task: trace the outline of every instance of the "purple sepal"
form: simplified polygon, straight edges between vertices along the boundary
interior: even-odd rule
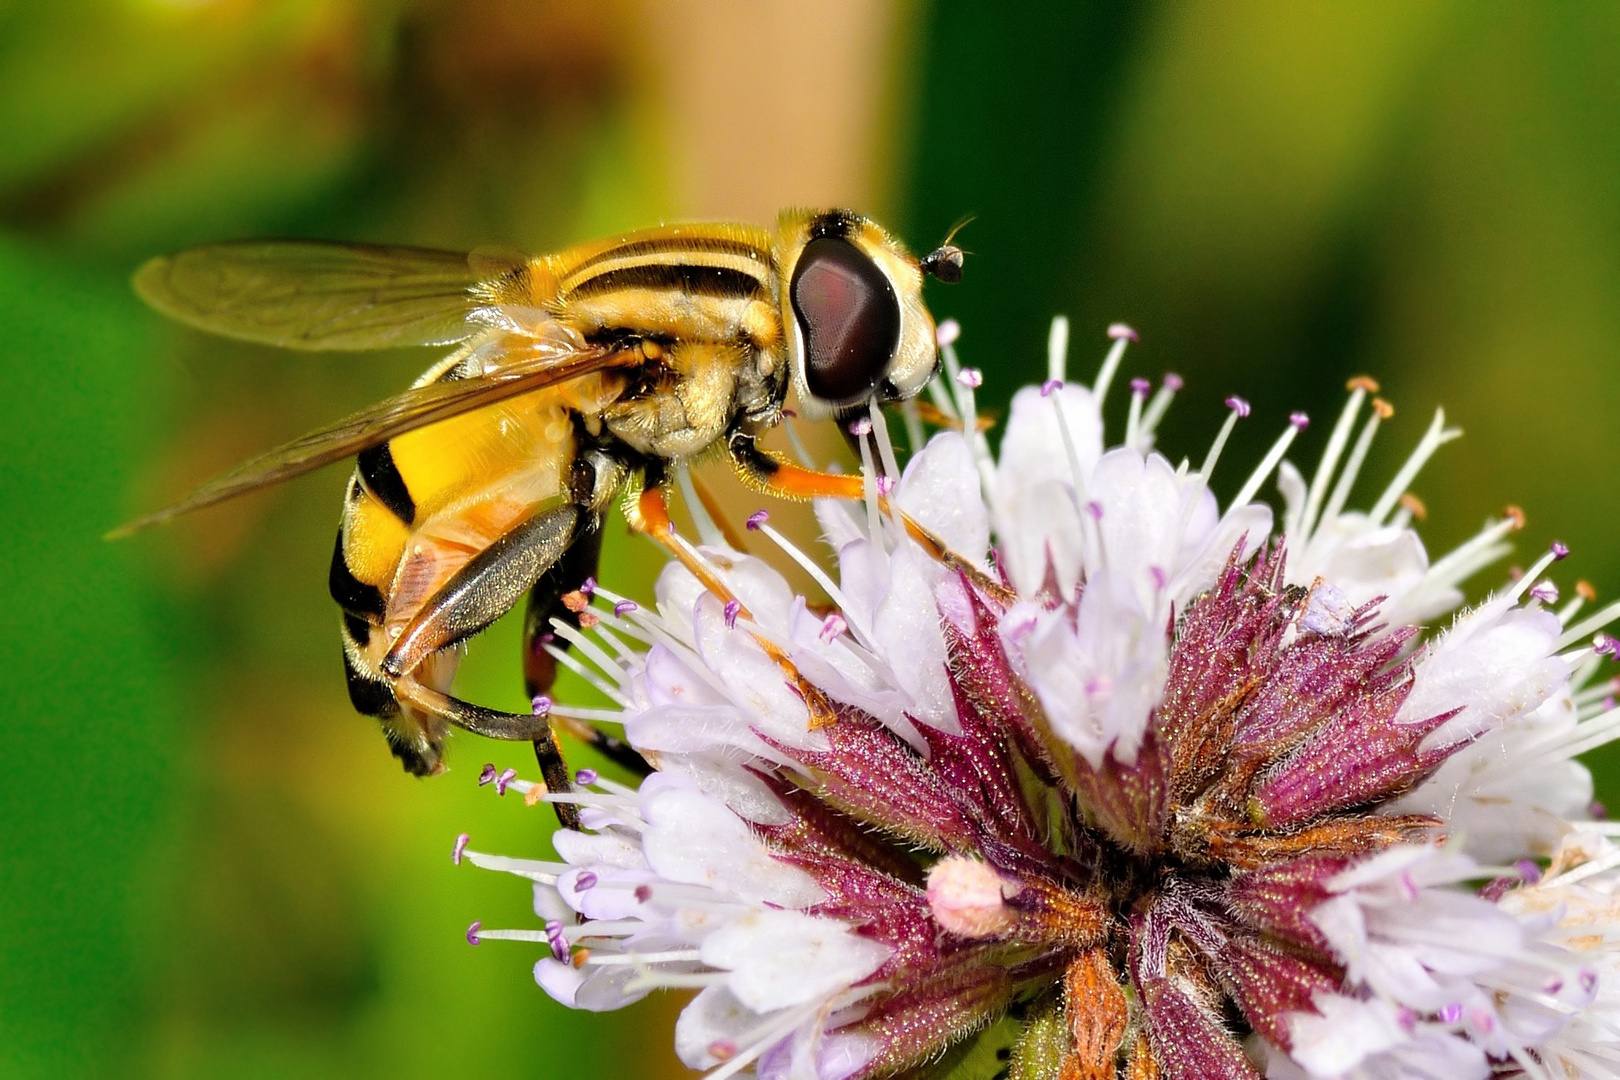
[[[1208,980],[1196,966],[1182,961],[1171,971],[1172,927],[1160,901],[1145,915],[1132,918],[1129,966],[1140,997],[1150,1044],[1164,1080],[1260,1080],[1260,1073],[1225,1028],[1222,1018],[1207,1011],[1183,986]]]
[[[1421,722],[1396,723],[1394,718],[1408,687],[1397,692],[1351,702],[1275,769],[1257,789],[1251,799],[1252,812],[1271,829],[1283,829],[1309,822],[1333,812],[1397,797],[1431,775],[1451,755],[1471,741],[1465,739],[1427,750],[1420,749],[1424,738],[1455,715],[1455,710]]]
[[[1288,938],[1301,945],[1326,954],[1330,945],[1308,916],[1309,911],[1329,898],[1331,894],[1325,883],[1348,866],[1354,859],[1340,854],[1310,854],[1292,860],[1237,874],[1226,885],[1224,906],[1254,929]]]

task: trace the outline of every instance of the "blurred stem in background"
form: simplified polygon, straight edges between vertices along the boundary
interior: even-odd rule
[[[530,768],[520,750],[460,740],[449,777],[422,784],[403,777],[344,696],[325,579],[342,470],[117,548],[95,539],[109,524],[266,445],[376,398],[414,377],[428,357],[308,357],[228,344],[164,326],[127,296],[126,275],[147,254],[231,235],[307,235],[458,247],[497,243],[538,251],[667,216],[770,219],[779,205],[855,203],[926,248],[966,214],[967,279],[929,293],[937,313],[961,319],[965,360],[985,368],[988,407],[1040,372],[1049,316],[1071,315],[1077,372],[1102,353],[1102,327],[1123,318],[1143,332],[1131,375],[1177,370],[1188,380],[1163,439],[1172,458],[1206,444],[1233,390],[1256,403],[1232,455],[1256,454],[1296,407],[1317,417],[1298,454],[1310,460],[1351,374],[1375,374],[1398,410],[1368,481],[1379,485],[1440,403],[1470,437],[1443,452],[1416,486],[1431,508],[1433,547],[1450,546],[1511,497],[1529,512],[1526,552],[1558,535],[1605,599],[1620,587],[1611,420],[1620,405],[1620,83],[1620,11],[1474,4],[1024,5],[525,0],[108,0],[0,9],[0,338],[15,402],[0,433],[8,529],[0,562],[12,737],[0,802],[0,1075],[434,1076],[495,1067],[537,1076],[678,1075],[662,1039],[640,1040],[636,1025],[667,1031],[668,1002],[613,1020],[563,1013],[534,988],[522,949],[468,949],[459,930],[474,918],[518,920],[504,884],[448,866],[449,841],[465,827],[488,849],[542,854],[545,822],[472,787],[482,760]],[[462,685],[469,697],[509,707],[517,701],[516,634],[502,625],[474,645]],[[656,560],[615,531],[606,572],[619,589],[646,596]]]

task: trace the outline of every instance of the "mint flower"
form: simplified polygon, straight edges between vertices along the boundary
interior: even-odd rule
[[[870,494],[864,505],[817,505],[834,558],[827,566],[776,534],[762,512],[747,521],[818,580],[831,608],[797,597],[770,564],[728,548],[706,520],[701,555],[730,592],[714,595],[677,564],[664,570],[649,608],[597,587],[588,631],[556,628],[617,708],[551,710],[579,722],[615,722],[655,771],[635,789],[582,772],[579,791],[560,796],[503,774],[499,790],[579,804],[584,830],[557,832],[554,861],[483,854],[458,839],[456,857],[533,880],[539,928],[468,931],[471,942],[501,937],[535,944],[537,983],[565,1006],[610,1010],[662,988],[695,991],[672,1036],[681,1059],[709,1075],[832,1080],[889,1076],[1215,1080],[1262,1077],[1365,1078],[1603,1077],[1620,1074],[1620,853],[1590,816],[1591,778],[1574,756],[1609,739],[1620,723],[1600,671],[1616,644],[1599,632],[1616,608],[1581,618],[1589,588],[1562,604],[1551,576],[1561,545],[1461,615],[1462,583],[1505,554],[1516,511],[1434,561],[1411,524],[1422,509],[1406,490],[1430,455],[1456,435],[1438,414],[1393,482],[1364,502],[1359,469],[1391,409],[1358,379],[1309,478],[1286,459],[1307,418],[1296,413],[1224,508],[1208,489],[1231,430],[1251,409],[1232,397],[1226,425],[1200,462],[1172,462],[1153,448],[1180,380],[1131,381],[1127,430],[1110,444],[1099,410],[1135,333],[1121,326],[1091,387],[1068,381],[1064,323],[1054,324],[1049,380],[1015,395],[997,458],[977,428],[978,371],[959,367],[948,325],[934,404],[958,427],[933,436],[900,471],[880,412],[858,424]],[[922,523],[977,570],[947,568],[911,541],[887,507]],[[1280,520],[1254,498],[1272,481],[1283,495]]]

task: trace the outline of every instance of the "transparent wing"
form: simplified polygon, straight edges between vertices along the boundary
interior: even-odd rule
[[[147,261],[134,275],[134,288],[155,309],[187,324],[220,335],[284,347],[315,350],[354,350],[451,343],[466,338],[477,329],[466,318],[478,304],[470,289],[522,263],[521,256],[508,256],[498,262],[483,254],[472,260],[466,254],[417,248],[297,241],[242,241],[204,246]]]
[[[107,538],[117,538],[254,490],[279,483],[349,457],[400,434],[519,395],[562,383],[595,371],[638,363],[639,352],[614,351],[598,347],[576,348],[543,341],[524,353],[503,359],[503,367],[487,375],[414,387],[314,432],[276,448],[199,487],[185,499],[112,530]]]

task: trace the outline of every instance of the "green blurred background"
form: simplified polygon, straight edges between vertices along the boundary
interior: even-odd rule
[[[1601,596],[1620,588],[1611,428],[1620,386],[1620,6],[1456,3],[1043,5],[756,0],[173,0],[0,2],[0,352],[5,356],[0,594],[9,735],[0,806],[0,1076],[437,1076],[496,1070],[537,1077],[682,1075],[668,1054],[670,999],[604,1018],[564,1012],[533,986],[527,946],[465,946],[467,922],[514,925],[531,918],[522,882],[449,865],[450,840],[465,829],[483,849],[543,855],[546,818],[472,784],[482,760],[531,766],[523,752],[461,739],[449,777],[420,783],[398,772],[373,729],[347,707],[325,579],[342,469],[116,546],[101,531],[248,454],[400,387],[430,360],[423,354],[307,357],[219,342],[166,325],[132,300],[127,275],[147,255],[214,238],[285,235],[542,250],[669,216],[769,220],[781,204],[855,203],[924,248],[969,213],[967,280],[932,296],[937,313],[962,319],[964,358],[987,369],[990,404],[1039,372],[1048,317],[1073,317],[1079,373],[1101,356],[1105,324],[1123,318],[1143,332],[1129,374],[1183,373],[1189,388],[1164,436],[1171,452],[1201,452],[1233,390],[1257,406],[1227,461],[1253,460],[1295,407],[1327,420],[1351,374],[1374,373],[1399,411],[1372,464],[1370,487],[1388,477],[1441,401],[1470,437],[1445,451],[1419,482],[1431,550],[1442,551],[1512,501],[1530,515],[1521,552],[1564,538]],[[475,646],[462,687],[475,700],[516,705],[515,631],[504,624]],[[643,594],[658,560],[616,531],[605,577]],[[1317,424],[1299,454],[1313,457],[1327,424]]]

